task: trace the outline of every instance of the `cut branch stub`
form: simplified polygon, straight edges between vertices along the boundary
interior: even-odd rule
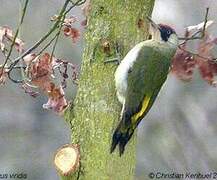
[[[75,172],[78,169],[79,165],[80,156],[79,147],[77,144],[67,144],[58,149],[56,153],[55,152],[54,161],[55,167],[60,174],[64,176],[68,176]]]

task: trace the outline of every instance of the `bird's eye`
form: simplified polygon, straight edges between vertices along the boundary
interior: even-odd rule
[[[167,30],[167,34],[171,34],[170,30]]]

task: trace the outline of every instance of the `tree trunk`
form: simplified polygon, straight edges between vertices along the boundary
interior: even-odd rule
[[[79,173],[79,179],[92,180],[126,180],[133,179],[135,167],[135,137],[130,141],[126,148],[124,155],[120,158],[118,153],[110,154],[111,137],[115,128],[118,124],[121,106],[116,97],[114,82],[114,74],[117,64],[113,63],[104,63],[105,60],[117,57],[115,49],[119,49],[121,53],[121,58],[137,43],[147,39],[149,26],[147,25],[146,16],[151,16],[154,4],[154,0],[92,0],[91,5],[91,10],[88,21],[88,26],[86,32],[86,42],[81,71],[77,95],[74,101],[74,105],[67,111],[65,116],[66,120],[71,122],[72,126],[72,144],[79,144],[81,157],[80,158],[81,165],[80,170],[70,177],[65,177],[62,179],[76,179]]]

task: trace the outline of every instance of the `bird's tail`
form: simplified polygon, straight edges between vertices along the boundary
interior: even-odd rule
[[[131,138],[133,134],[136,127],[136,126],[133,125],[131,119],[131,115],[127,113],[124,113],[122,118],[113,135],[112,139],[112,143],[110,151],[112,153],[115,149],[118,144],[119,146],[119,152],[120,156],[124,153],[125,147],[128,142]]]
[[[141,103],[141,104],[136,111],[129,108],[125,107],[121,116],[121,120],[114,133],[112,139],[112,143],[110,152],[112,153],[115,149],[117,145],[119,145],[119,149],[120,157],[124,152],[124,150],[126,145],[131,138],[134,132],[134,131],[143,118],[147,113],[151,107],[153,103],[156,96],[153,96],[155,97],[151,99],[151,95],[146,95]]]

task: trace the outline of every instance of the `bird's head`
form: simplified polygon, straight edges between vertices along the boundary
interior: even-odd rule
[[[150,18],[148,18],[150,22],[151,26],[150,30],[151,30],[152,39],[160,42],[165,42],[165,43],[177,46],[178,44],[178,37],[174,29],[167,25],[163,24],[157,24],[153,22]]]

